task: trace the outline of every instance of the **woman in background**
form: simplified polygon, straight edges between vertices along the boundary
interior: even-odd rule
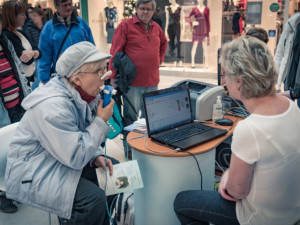
[[[39,42],[40,36],[41,31],[45,23],[44,14],[43,10],[40,8],[33,8],[30,14],[31,18],[31,20],[27,23],[24,25],[23,29],[26,34],[29,38],[34,46],[39,46]],[[36,68],[34,75],[34,82],[32,85],[32,90],[34,90],[38,86],[40,79],[39,81],[38,72]]]
[[[3,22],[3,32],[12,43],[17,55],[22,63],[22,66],[29,84],[32,81],[34,81],[34,74],[36,67],[35,60],[41,58],[41,51],[32,43],[27,35],[21,29],[24,25],[26,17],[25,15],[26,7],[17,1],[5,1],[2,6]]]
[[[31,92],[30,88],[27,84],[27,80],[23,71],[21,63],[15,52],[14,48],[12,44],[2,32],[2,15],[0,11],[0,128],[4,127],[13,123],[20,121],[25,112],[21,105],[22,100]],[[13,213],[17,211],[17,206],[13,204],[12,200],[6,198],[5,193],[0,190],[0,211],[7,213]]]

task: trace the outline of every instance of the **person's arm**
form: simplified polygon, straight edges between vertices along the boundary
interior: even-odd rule
[[[230,201],[239,201],[239,199],[237,199],[232,196],[227,192],[227,187],[225,186],[227,186],[229,170],[226,170],[223,174],[221,178],[221,180],[219,184],[218,191],[223,198]]]
[[[106,163],[105,161],[105,157],[103,156],[98,156],[97,159],[96,157],[94,161],[93,159],[93,166],[98,167],[102,167],[104,171],[107,165],[107,169],[108,168],[110,172],[110,177],[113,173],[113,165],[111,160],[107,158],[106,159]]]
[[[7,46],[10,51],[11,55],[16,67],[19,77],[20,80],[22,85],[24,96],[25,97],[31,92],[31,88],[27,83],[26,75],[23,69],[22,63],[18,57],[14,49],[13,44],[9,41],[11,40],[7,40]]]
[[[250,190],[255,164],[260,158],[259,147],[258,149],[259,144],[255,136],[254,127],[251,123],[255,123],[255,121],[249,122],[247,120],[243,121],[241,120],[234,130],[231,147],[232,151],[230,166],[227,173],[227,178],[225,183],[223,186],[223,194],[221,193],[224,198],[229,196],[235,200],[239,200],[245,198],[248,194]]]
[[[115,56],[116,53],[124,51],[124,46],[125,48],[126,42],[127,30],[124,23],[121,23],[117,28],[114,33],[112,41],[112,45],[110,49],[110,53],[112,56],[112,57],[109,61],[109,67],[108,69],[112,71],[112,75],[108,78],[112,79],[115,79],[117,72],[114,68],[113,65],[113,63]]]
[[[191,20],[190,18],[193,14],[194,16],[194,9],[196,8],[193,8],[187,17],[185,17],[188,23],[193,27],[195,26]],[[197,23],[199,22],[195,21],[193,22],[197,22]]]
[[[99,112],[99,106],[97,110],[97,115],[85,129],[81,130],[78,126],[77,110],[73,102],[65,99],[61,97],[61,98],[50,99],[43,102],[36,106],[29,116],[33,119],[38,122],[32,125],[34,130],[38,131],[37,136],[42,146],[55,158],[63,164],[74,169],[82,169],[87,164],[94,160],[96,155],[100,155],[99,147],[104,140],[110,130],[106,123],[107,120],[111,115],[114,102],[113,101]]]
[[[28,51],[30,51],[30,54],[32,54],[32,58],[35,59],[40,59],[42,56],[41,52],[37,45],[32,41],[34,40],[30,38],[27,34],[27,33],[21,30],[20,31],[23,35],[28,41],[30,44],[32,48],[33,49]]]
[[[286,91],[278,93],[280,95],[288,98],[291,99],[290,90],[289,90],[287,91]]]
[[[210,11],[208,7],[206,7],[207,12],[206,17],[206,24],[207,32],[209,35],[210,31]]]
[[[168,34],[167,31],[169,24],[169,18],[170,14],[169,16],[171,9],[171,7],[167,7],[165,14],[166,12],[166,20],[165,27],[165,31],[164,31],[166,35]]]
[[[50,80],[51,72],[51,67],[53,59],[54,49],[53,44],[54,44],[51,40],[51,36],[53,32],[50,28],[52,21],[51,19],[43,28],[40,36],[39,47],[42,53],[43,57],[38,61],[38,65],[39,77],[42,83],[46,83]]]
[[[278,93],[283,96],[293,100],[293,101],[300,98],[300,87],[296,87],[298,88],[291,89],[287,91],[282,92]]]
[[[167,43],[168,45],[167,39],[162,29],[159,26],[160,44],[160,62],[161,64],[164,60],[164,56],[166,52],[167,48]]]
[[[103,31],[104,37],[107,37],[106,25],[107,21],[106,8],[108,7],[104,8],[103,19]]]
[[[34,60],[33,58],[34,54],[33,50],[27,50],[24,48],[21,40],[20,37],[12,32],[7,32],[7,36],[13,45],[17,55],[22,63],[26,65],[28,65],[32,64]],[[23,31],[19,30],[17,31],[26,38],[30,44],[32,47],[32,45],[28,37]]]
[[[300,87],[298,87],[293,89],[292,89],[288,92],[290,92],[289,95],[290,93],[290,97],[292,100],[299,99],[300,97]]]
[[[291,29],[289,25],[285,26],[284,25],[284,29],[278,43],[274,57],[274,61],[276,68],[278,72],[278,77],[276,85],[277,90],[278,89],[280,89],[282,83],[285,78],[284,76],[283,78],[283,68],[285,64],[282,62],[285,57],[287,57],[288,56],[284,54],[288,54],[287,49],[290,49],[285,45],[288,45],[288,41],[286,44],[286,42],[290,34],[290,29]],[[282,65],[281,63],[283,63],[283,67]],[[287,22],[286,24],[288,24]]]
[[[205,23],[207,31],[207,45],[210,45],[210,40],[209,36],[210,30],[210,11],[208,7],[205,7],[205,11],[206,9],[207,11],[205,15],[206,22]]]
[[[226,187],[227,192],[233,197],[237,199],[241,199],[245,198],[248,194],[250,190],[251,183],[253,175],[254,168],[254,164],[249,164],[240,159],[233,153],[232,152],[229,171],[228,180]]]

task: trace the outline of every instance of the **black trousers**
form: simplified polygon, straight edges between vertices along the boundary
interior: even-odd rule
[[[115,195],[110,196],[106,197],[105,193],[98,185],[97,177],[95,169],[88,164],[84,168],[76,190],[71,218],[63,223],[61,224],[76,225],[110,225],[109,218],[106,209],[106,199],[108,204],[108,209],[110,209],[112,203]],[[112,158],[106,157],[112,160],[113,164],[119,163],[118,161]]]
[[[173,23],[168,25],[168,30],[167,30],[169,37],[170,41],[169,44],[169,48],[172,53],[177,47],[177,57],[181,56],[180,55],[181,46],[180,37],[181,32],[180,29],[180,23]],[[176,38],[177,43],[175,46],[175,39]]]

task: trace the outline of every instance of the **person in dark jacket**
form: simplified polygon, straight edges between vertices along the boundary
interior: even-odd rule
[[[31,14],[34,8],[30,5],[31,6],[28,6],[25,13],[26,17],[25,22],[25,26],[30,20],[31,22]]]
[[[115,81],[114,81],[122,93],[127,93],[129,89],[129,84],[135,79],[136,75],[136,68],[135,66],[129,57],[122,51],[123,52],[120,52],[116,53],[113,64],[114,68],[118,71]]]
[[[39,40],[41,31],[45,23],[45,21],[43,11],[41,8],[33,8],[31,13],[31,19],[28,23],[24,25],[23,30],[30,39],[34,46],[38,46],[39,44]]]
[[[17,1],[8,1],[3,3],[2,9],[3,17],[3,32],[12,43],[17,55],[22,63],[23,69],[25,73],[29,84],[29,81],[33,81],[34,74],[36,67],[35,60],[41,58],[41,51],[31,42],[29,38],[22,30],[18,29],[18,27],[23,27],[26,18],[25,13],[26,9],[24,5]]]
[[[42,9],[40,8],[33,8],[30,14],[31,20],[24,25],[23,29],[26,34],[30,39],[34,46],[38,46],[39,44],[39,42],[41,31],[46,21],[44,18],[44,14]],[[38,75],[38,71],[36,68],[34,75],[34,82],[32,85],[32,90],[39,86],[38,85],[40,81]]]

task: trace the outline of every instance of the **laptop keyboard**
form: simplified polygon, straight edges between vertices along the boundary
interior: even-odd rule
[[[173,131],[164,135],[157,137],[159,139],[166,142],[173,143],[187,138],[213,129],[213,127],[207,126],[200,123],[195,123],[190,126],[176,130]]]

